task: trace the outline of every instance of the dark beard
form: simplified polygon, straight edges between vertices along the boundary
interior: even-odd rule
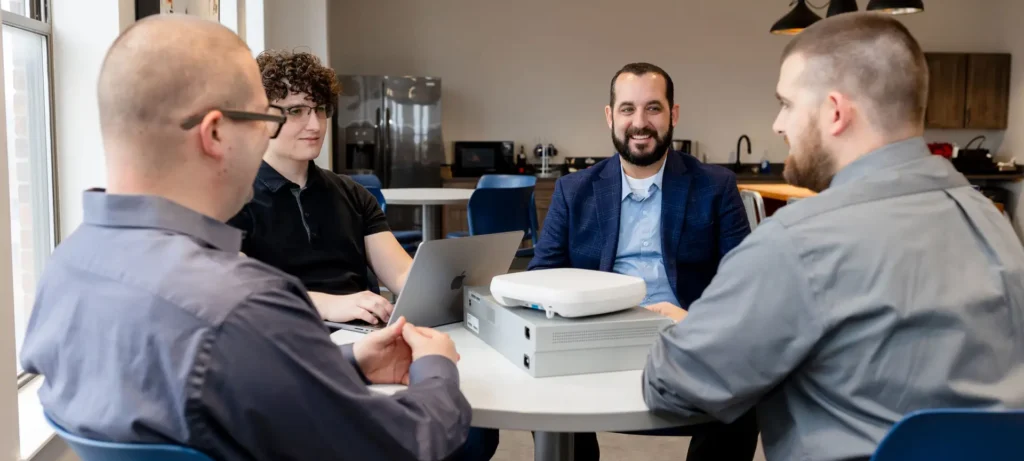
[[[806,143],[801,146],[794,146],[794,150],[801,154],[799,158],[791,154],[786,158],[783,172],[783,176],[787,183],[799,187],[803,187],[819,193],[828,188],[835,174],[835,162],[832,156],[825,152],[822,145],[820,131],[813,127]]]
[[[644,167],[652,165],[661,160],[667,153],[671,144],[674,127],[670,126],[665,136],[661,137],[653,130],[646,128],[631,128],[626,131],[624,140],[616,137],[614,126],[612,127],[612,138],[614,146],[624,161],[639,167]],[[628,139],[632,136],[638,134],[647,134],[652,136],[656,143],[654,149],[650,154],[646,154],[639,152],[634,152],[629,149]]]

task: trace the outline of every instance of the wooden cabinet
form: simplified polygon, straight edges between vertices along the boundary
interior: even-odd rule
[[[1007,129],[1011,65],[1011,54],[1001,54],[927,53],[926,57],[929,67],[930,84],[926,117],[926,127],[942,129]]]
[[[442,235],[446,236],[451,232],[468,232],[467,209],[467,205],[444,205],[442,215]],[[452,179],[444,179],[443,184],[444,189],[445,188],[475,189],[478,178],[456,178]]]
[[[963,128],[965,110],[967,63],[967,54],[932,53],[926,55],[929,68],[930,80],[930,87],[926,117],[926,126],[930,128],[957,129]]]
[[[977,54],[968,56],[966,88],[965,128],[972,129],[1006,129],[1008,125],[1008,116],[1010,91],[1011,55],[1005,54]]]
[[[445,236],[450,232],[468,232],[467,209],[466,205],[448,205],[443,207],[442,228]],[[555,179],[538,179],[534,193],[538,222],[538,231],[543,227],[543,223],[550,205],[555,183]],[[443,188],[453,188],[474,189],[479,178],[452,178],[443,180]]]

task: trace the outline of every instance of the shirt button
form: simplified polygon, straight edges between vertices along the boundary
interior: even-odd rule
[[[650,245],[649,241],[644,241],[643,244],[644,247],[648,247]]]
[[[309,212],[305,212],[303,213],[304,217],[308,218],[310,217],[310,213]]]
[[[647,216],[648,215],[648,211],[644,210],[642,213],[643,216]]]

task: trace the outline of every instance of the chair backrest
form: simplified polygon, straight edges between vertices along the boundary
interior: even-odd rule
[[[525,232],[524,239],[529,238],[536,244],[536,220],[533,202],[534,186],[514,188],[490,188],[476,189],[471,196],[467,208],[467,214],[470,235],[479,235],[521,230]]]
[[[536,177],[531,175],[507,175],[495,174],[493,175],[483,175],[478,181],[476,188],[480,189],[487,188],[508,188],[531,187],[535,186],[537,181]]]
[[[964,460],[1007,461],[1024,459],[1024,410],[1006,411],[996,411],[961,409],[934,409],[911,413],[898,422],[883,439],[873,456],[872,461]]]
[[[350,176],[354,181],[367,188],[375,187],[379,189],[383,188],[382,182],[376,175],[370,174],[357,174]]]
[[[385,198],[382,193],[382,189],[375,187],[366,187],[367,190],[374,196],[378,203],[384,213],[386,213],[387,204]]]
[[[71,434],[55,423],[47,415],[46,419],[60,437],[66,442],[82,461],[213,461],[211,458],[195,450],[183,446],[150,444],[136,444],[105,442],[93,440]]]
[[[750,225],[752,231],[767,217],[764,202],[762,196],[757,191],[744,190],[740,190],[740,194]]]
[[[382,193],[382,183],[376,175],[370,174],[357,174],[350,176],[354,181],[361,185],[373,194],[382,210],[386,213],[386,201]]]
[[[483,175],[478,181],[476,189],[500,189],[530,187],[535,187],[537,180],[536,176],[528,175],[519,175],[494,174],[490,175]],[[523,239],[529,238],[535,246],[537,242],[537,233],[538,221],[536,213],[535,198],[532,194],[530,198],[530,217],[532,225],[530,229],[525,229],[526,234]]]

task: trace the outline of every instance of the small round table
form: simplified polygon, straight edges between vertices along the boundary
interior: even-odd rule
[[[711,419],[681,419],[650,412],[642,397],[641,370],[535,379],[517,367],[458,323],[436,328],[452,337],[461,356],[458,366],[460,377],[460,388],[473,409],[472,424],[476,427],[512,430],[535,430],[535,461],[559,461],[572,459],[572,432],[645,431],[706,422]],[[332,340],[337,344],[351,343],[359,339],[362,334],[340,330],[332,334]],[[405,386],[372,386],[375,391],[392,394]]]
[[[422,216],[423,238],[424,242],[437,239],[439,233],[434,220],[440,206],[462,204],[468,202],[474,190],[470,189],[448,188],[404,188],[400,189],[382,189],[381,191],[388,205],[413,205],[422,207]]]

